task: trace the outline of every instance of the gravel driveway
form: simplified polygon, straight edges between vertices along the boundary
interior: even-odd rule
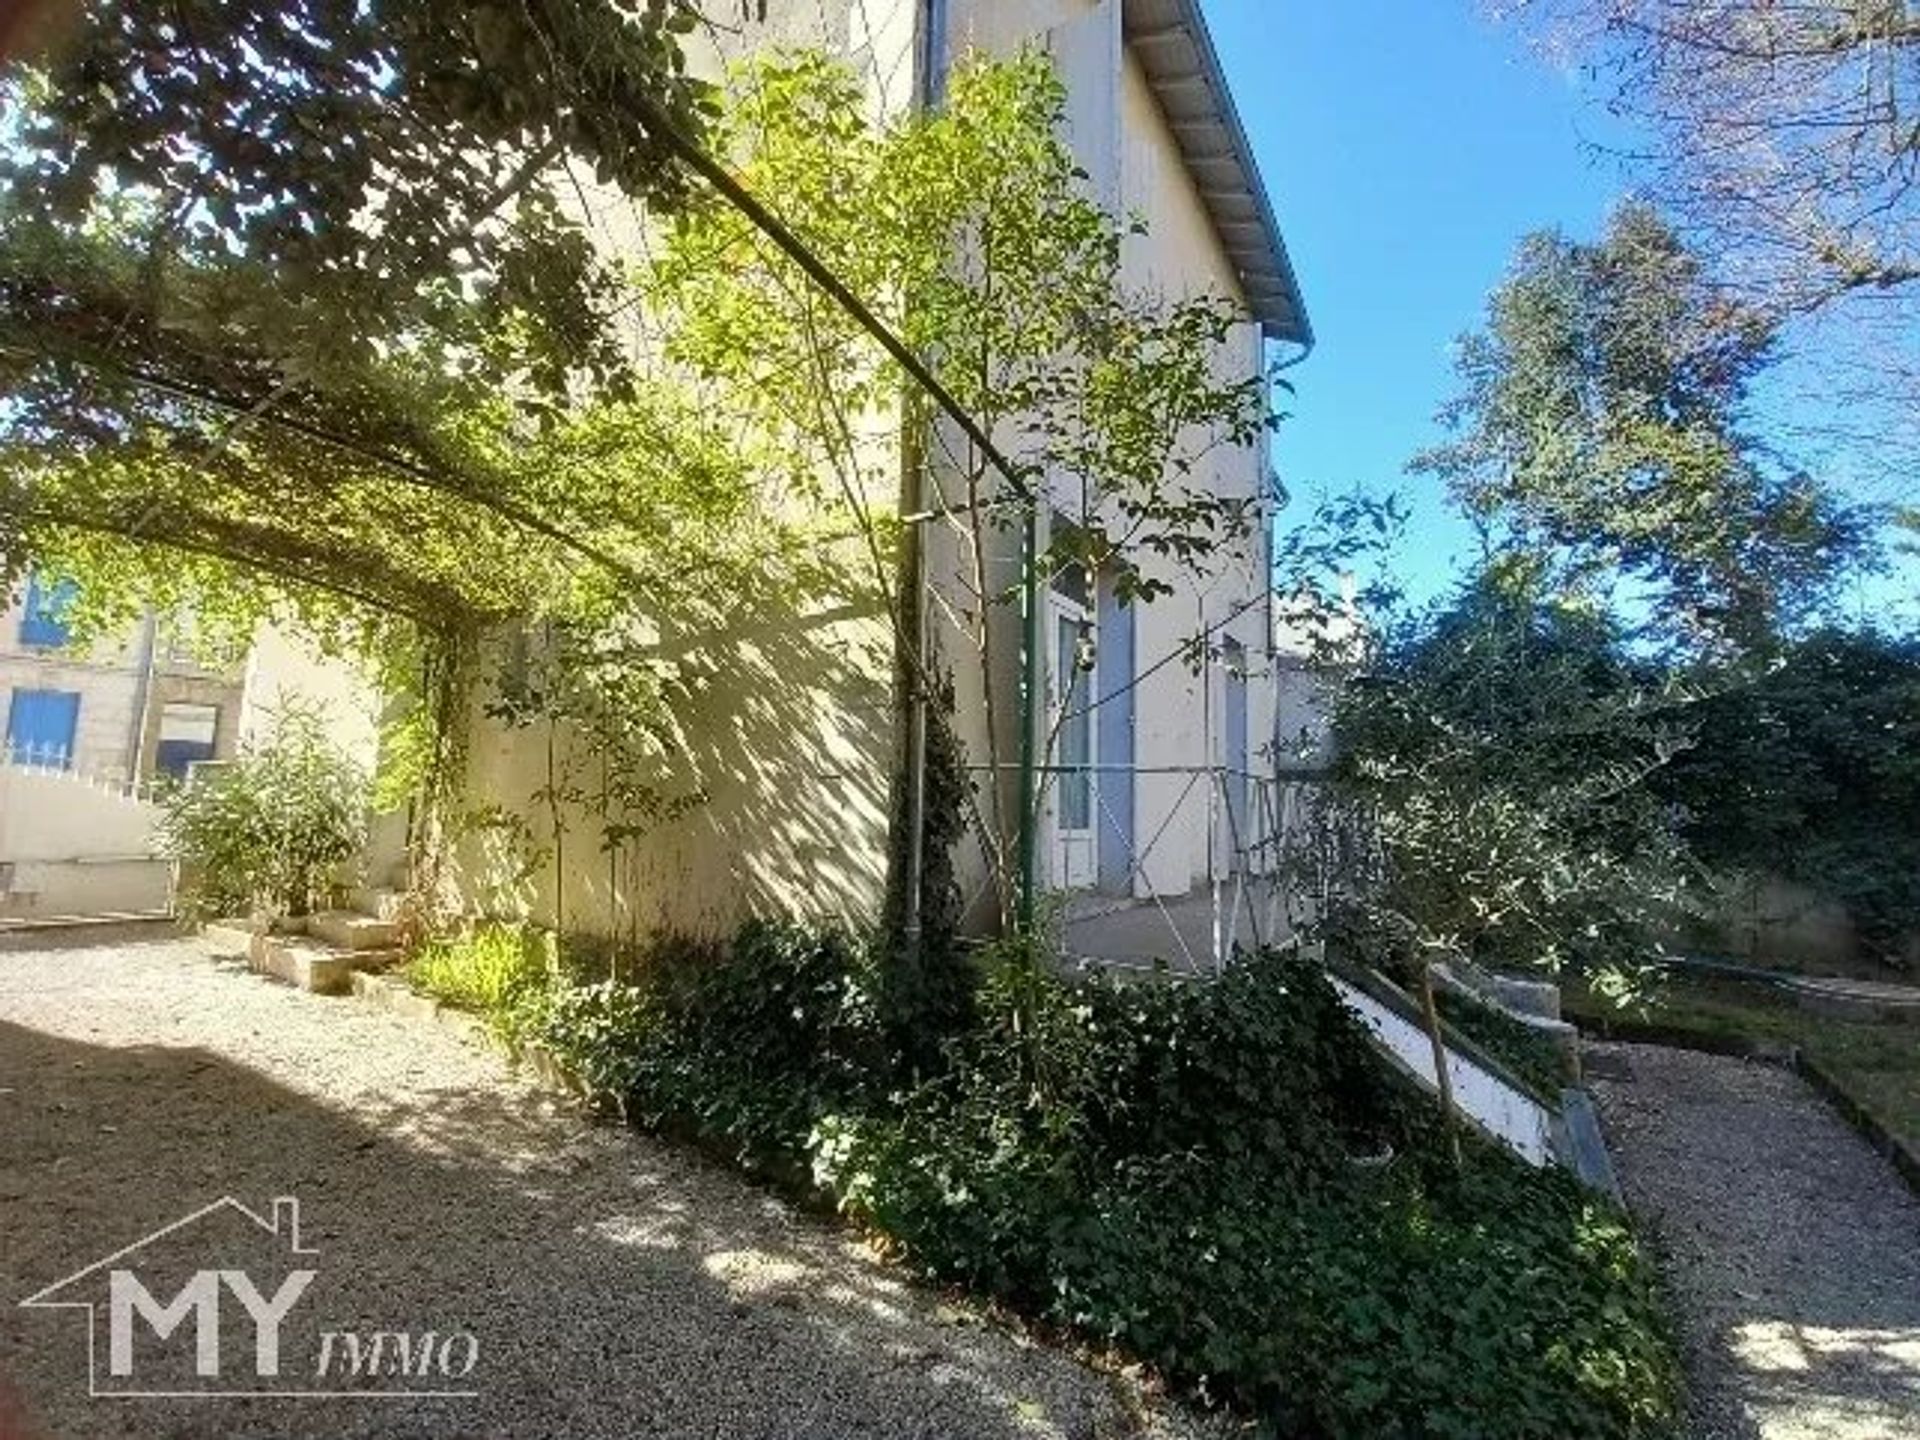
[[[692,1154],[583,1117],[513,1079],[497,1058],[438,1027],[296,992],[212,958],[196,941],[124,938],[53,948],[0,948],[0,1440],[65,1436],[855,1437],[1178,1436],[1220,1433],[1199,1417],[1144,1402],[1131,1383],[1095,1372],[904,1281],[830,1223],[801,1214]],[[309,1293],[333,1329],[468,1332],[478,1340],[472,1399],[88,1399],[87,1311],[19,1308],[14,1302],[224,1194],[264,1210],[274,1196],[296,1196],[317,1276]],[[228,1367],[251,1356],[247,1329],[222,1354]],[[261,1244],[266,1233],[232,1220]]]
[[[1628,1199],[1637,1211],[1654,1219],[1669,1250],[1694,1387],[1694,1435],[1699,1440],[1888,1440],[1920,1435],[1920,1205],[1889,1164],[1864,1144],[1800,1078],[1780,1066],[1648,1046],[1593,1045],[1588,1067]]]

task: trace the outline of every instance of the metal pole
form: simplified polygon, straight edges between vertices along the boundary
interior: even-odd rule
[[[1203,727],[1203,763],[1207,768],[1209,779],[1206,796],[1206,853],[1208,880],[1212,901],[1213,960],[1217,971],[1224,967],[1221,898],[1216,851],[1218,822],[1216,807],[1216,792],[1221,779],[1216,764],[1212,722],[1212,698],[1214,683],[1214,666],[1211,641],[1203,641],[1202,687]],[[1196,602],[1196,620],[1199,633],[1206,634],[1204,597],[1197,597]]]
[[[1035,917],[1039,884],[1038,810],[1040,801],[1038,776],[1040,728],[1045,722],[1044,690],[1047,671],[1041,613],[1044,595],[1040,578],[1040,557],[1043,552],[1041,504],[1029,504],[1022,545],[1022,619],[1023,639],[1018,791],[1018,805],[1016,921],[1021,934],[1031,933]]]

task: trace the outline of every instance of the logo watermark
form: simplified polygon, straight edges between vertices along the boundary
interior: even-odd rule
[[[315,1319],[311,1295],[320,1276],[317,1248],[302,1243],[299,1199],[276,1196],[263,1214],[225,1195],[52,1283],[21,1302],[23,1308],[85,1310],[89,1394],[98,1398],[452,1399],[473,1397],[472,1378],[480,1363],[480,1341],[469,1331],[441,1327],[360,1329],[329,1326]]]

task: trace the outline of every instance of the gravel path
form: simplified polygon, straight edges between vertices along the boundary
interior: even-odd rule
[[[1669,1249],[1694,1389],[1695,1440],[1889,1440],[1920,1435],[1920,1204],[1885,1161],[1865,1145],[1799,1077],[1775,1065],[1646,1046],[1593,1045],[1588,1066],[1628,1200],[1637,1211],[1654,1219]]]
[[[943,1302],[872,1259],[841,1228],[793,1210],[690,1153],[582,1117],[513,1079],[496,1058],[436,1026],[298,993],[211,958],[195,941],[135,939],[33,950],[0,948],[0,1440],[91,1436],[830,1437],[1109,1437],[1219,1434],[1201,1418],[1143,1402],[1136,1389]],[[311,1376],[320,1329],[471,1332],[480,1346],[469,1399],[88,1400],[87,1311],[18,1308],[15,1301],[223,1194],[264,1210],[273,1196],[296,1195],[317,1276],[282,1330],[289,1371]],[[227,1308],[229,1368],[251,1358],[244,1317]],[[219,1249],[274,1240],[229,1215]],[[204,1251],[167,1257],[185,1275],[213,1263]]]

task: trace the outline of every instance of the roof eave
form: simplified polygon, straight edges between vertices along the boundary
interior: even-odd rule
[[[1250,311],[1268,338],[1311,347],[1314,338],[1301,292],[1274,211],[1197,0],[1123,0],[1123,31],[1161,107],[1204,206],[1239,279]]]

